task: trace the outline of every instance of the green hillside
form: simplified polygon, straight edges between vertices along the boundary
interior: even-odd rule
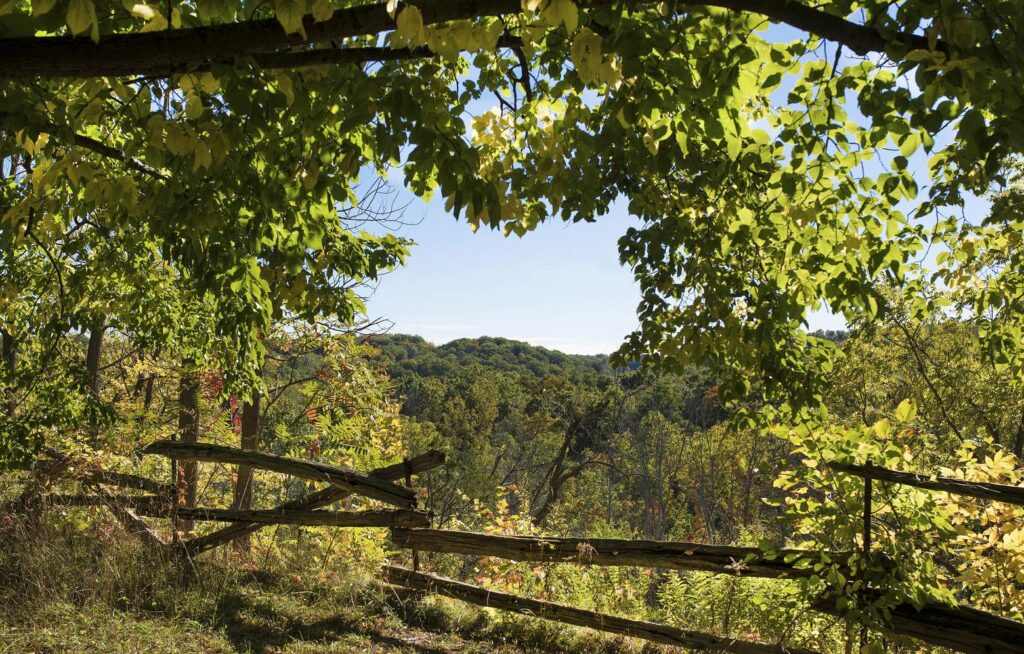
[[[462,338],[440,345],[435,345],[418,336],[400,334],[373,336],[370,342],[381,351],[381,356],[386,360],[389,374],[397,380],[405,380],[411,376],[426,377],[441,377],[451,375],[457,368],[477,364],[501,372],[523,372],[539,377],[553,375],[580,378],[595,374],[610,375],[613,371],[607,355],[578,355],[568,354],[523,342],[497,337]]]

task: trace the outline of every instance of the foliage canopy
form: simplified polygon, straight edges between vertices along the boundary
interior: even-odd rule
[[[356,206],[359,180],[399,167],[406,186],[423,197],[440,192],[451,210],[472,224],[523,235],[543,220],[593,221],[621,197],[644,223],[622,237],[620,254],[641,283],[640,326],[620,351],[623,361],[645,360],[673,371],[703,361],[721,377],[724,399],[744,398],[753,387],[796,408],[816,404],[836,350],[803,330],[808,311],[827,307],[852,321],[873,322],[895,310],[882,288],[900,288],[900,309],[926,316],[949,298],[925,292],[934,280],[958,290],[958,306],[977,319],[991,359],[1022,377],[1019,214],[1013,201],[999,202],[989,218],[961,213],[968,198],[997,191],[1024,148],[1020,119],[1024,89],[1023,6],[1014,0],[837,0],[815,5],[792,1],[480,0],[355,3],[329,0],[193,1],[163,5],[102,0],[4,0],[0,5],[0,95],[4,169],[0,246],[4,255],[3,328],[16,338],[88,326],[96,315],[112,316],[164,347],[227,341],[241,378],[261,359],[258,337],[280,315],[353,317],[361,305],[347,280],[369,280],[404,259],[405,242],[348,228],[337,212]],[[176,310],[139,310],[165,288]],[[140,290],[141,298],[125,297],[110,284]],[[209,312],[197,325],[191,318],[198,303]]]

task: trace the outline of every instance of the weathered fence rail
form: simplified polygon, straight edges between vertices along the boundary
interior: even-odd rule
[[[1024,650],[1024,624],[966,606],[952,606],[936,603],[929,603],[919,609],[910,604],[900,604],[890,610],[891,629],[894,633],[937,646],[969,654],[1021,654]],[[847,613],[837,608],[833,601],[824,600],[813,605],[814,610],[841,617]]]
[[[152,517],[167,517],[171,515],[181,518],[198,521],[210,521],[311,526],[359,527],[416,527],[429,525],[429,517],[425,512],[405,509],[357,511],[301,510],[243,510],[197,507],[170,507],[149,505],[136,508],[140,515]]]
[[[560,562],[604,566],[636,566],[654,568],[696,570],[750,576],[778,578],[808,576],[813,572],[796,566],[798,560],[817,560],[820,554],[798,550],[780,550],[776,557],[769,558],[759,548],[713,545],[698,543],[612,539],[561,538],[508,536],[434,529],[393,529],[391,538],[396,546],[423,551],[495,557],[520,561],[545,562]]]
[[[185,542],[181,546],[188,555],[193,556],[253,533],[266,526],[266,523],[248,522],[240,522]],[[407,474],[417,474],[438,468],[445,463],[445,456],[443,452],[432,450],[403,462],[387,466],[371,471],[367,476],[390,481],[400,479]],[[325,507],[351,496],[353,492],[345,488],[331,486],[279,505],[275,510],[312,510]]]
[[[326,464],[243,449],[204,443],[190,443],[171,441],[158,441],[143,449],[143,454],[155,454],[180,459],[243,465],[290,475],[314,481],[329,483],[357,494],[404,508],[414,508],[416,496],[412,490],[381,478]]]
[[[539,617],[573,625],[642,639],[658,643],[698,650],[725,652],[737,654],[814,654],[812,650],[719,637],[711,634],[681,629],[664,625],[614,616],[540,600],[525,598],[395,566],[385,566],[384,577],[390,583],[408,588],[443,595],[484,607],[490,607]]]
[[[961,479],[904,472],[894,470],[871,464],[854,464],[828,463],[829,467],[838,471],[868,479],[874,479],[927,489],[1020,505],[1024,505],[1024,487],[984,482],[971,482]]]
[[[174,496],[175,488],[170,484],[160,482],[136,475],[111,471],[96,471],[86,474],[83,480],[89,482],[117,486],[123,488],[138,490],[144,490],[154,494],[169,497]]]
[[[129,507],[152,507],[170,511],[172,505],[169,497],[154,495],[92,494],[86,495],[47,495],[44,500],[46,504],[53,506],[105,506],[112,502]]]

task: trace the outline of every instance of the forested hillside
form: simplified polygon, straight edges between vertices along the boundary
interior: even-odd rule
[[[489,337],[455,339],[439,346],[429,343],[421,337],[398,334],[373,336],[370,341],[388,362],[387,371],[393,378],[401,381],[413,377],[440,377],[452,374],[458,368],[478,364],[497,371],[525,373],[537,376],[556,375],[568,377],[584,377],[595,373],[607,375],[613,372],[606,355],[571,355],[519,341]]]
[[[710,465],[706,457],[732,459],[726,452],[701,452],[702,443],[727,416],[710,375],[697,369],[681,375],[648,376],[632,371],[613,372],[605,357],[570,355],[504,339],[461,339],[436,347],[421,338],[398,335],[371,338],[396,386],[417,449],[436,447],[452,454],[432,497],[441,523],[454,518],[469,521],[476,503],[506,492],[507,511],[524,516],[536,527],[553,522],[572,532],[617,529],[651,538],[711,536],[732,540],[760,509],[750,475],[740,462],[722,462],[744,478],[745,494],[718,494],[700,467]],[[756,446],[742,457],[748,461],[765,459]]]

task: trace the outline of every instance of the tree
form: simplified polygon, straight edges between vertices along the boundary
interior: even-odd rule
[[[828,366],[831,350],[801,330],[808,309],[825,305],[848,316],[885,314],[874,289],[885,279],[902,284],[918,273],[913,256],[945,232],[924,229],[918,221],[1000,181],[1001,166],[1024,147],[1016,119],[1022,92],[1021,6],[1010,0],[907,1],[824,4],[727,0],[662,4],[637,1],[487,0],[453,3],[436,0],[354,6],[322,0],[263,4],[196,2],[164,10],[141,2],[131,12],[114,2],[4,2],[6,38],[0,39],[3,123],[13,142],[7,156],[27,157],[36,183],[20,188],[4,223],[23,226],[32,212],[54,217],[63,205],[78,215],[117,205],[106,226],[117,234],[144,224],[161,254],[217,297],[230,294],[242,300],[217,311],[218,331],[251,346],[253,332],[285,308],[307,317],[323,310],[351,316],[352,297],[328,292],[331,276],[372,276],[403,256],[398,241],[339,231],[333,205],[351,200],[353,182],[364,170],[401,162],[408,187],[424,196],[437,189],[468,222],[522,234],[553,214],[567,220],[591,220],[622,195],[645,224],[622,239],[622,260],[633,266],[643,291],[641,326],[622,354],[670,366],[701,359],[724,371],[723,396],[742,397],[755,377],[798,404],[817,397],[816,370]],[[918,186],[907,163],[921,149],[934,155],[927,200],[915,202]],[[468,138],[462,118],[474,104],[504,91],[494,110],[476,115]],[[794,27],[809,36],[789,42],[764,26]]]

